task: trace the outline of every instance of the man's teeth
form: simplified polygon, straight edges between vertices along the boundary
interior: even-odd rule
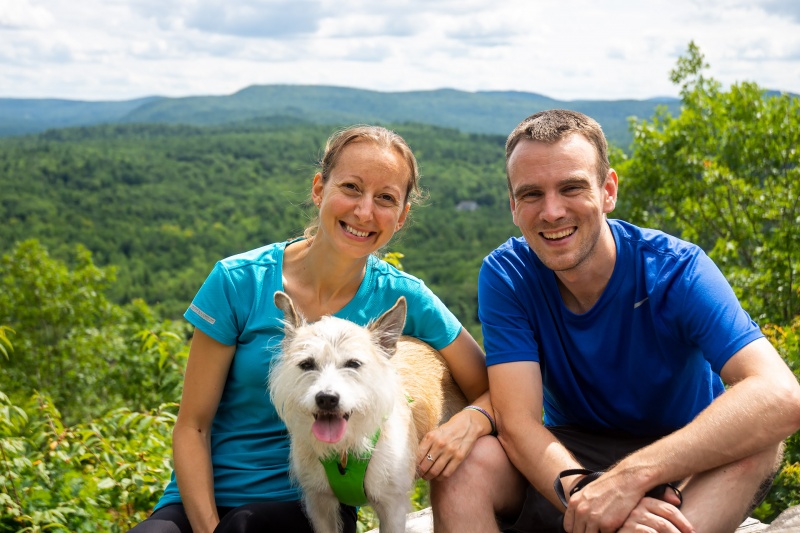
[[[565,237],[574,233],[574,228],[569,228],[559,232],[551,233],[542,233],[546,239],[559,239]]]
[[[352,227],[348,225],[345,225],[345,229],[350,233],[357,236],[362,237],[367,237],[369,234],[369,232],[365,232],[359,231]]]

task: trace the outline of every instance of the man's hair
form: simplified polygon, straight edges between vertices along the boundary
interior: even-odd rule
[[[593,119],[581,113],[569,110],[554,109],[539,112],[532,115],[523,120],[510,134],[506,142],[506,171],[509,191],[513,193],[508,172],[508,162],[514,150],[520,141],[524,139],[551,144],[555,143],[573,134],[580,134],[594,146],[597,156],[596,170],[599,184],[603,184],[610,168],[608,157],[608,145],[600,125]]]

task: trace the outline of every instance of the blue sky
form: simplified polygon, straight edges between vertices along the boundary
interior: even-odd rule
[[[300,84],[345,86],[384,91],[402,91],[447,88],[466,90],[513,90],[538,93],[562,100],[643,98],[677,95],[677,88],[669,82],[669,71],[692,39],[697,43],[711,67],[709,74],[725,84],[752,80],[763,87],[800,93],[800,0],[407,0],[25,0],[1,0],[0,5],[0,97],[52,97],[85,100],[120,100],[152,95],[173,96],[229,94],[253,84]]]

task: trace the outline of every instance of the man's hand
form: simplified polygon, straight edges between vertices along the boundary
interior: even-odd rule
[[[677,495],[671,490],[666,490],[662,499],[644,497],[617,485],[617,476],[604,475],[571,497],[564,518],[564,530],[569,533],[605,533],[622,532],[693,533],[694,529],[678,508],[681,502]]]
[[[568,533],[613,533],[619,529],[640,501],[643,496],[617,486],[616,477],[607,473],[591,483],[570,497],[564,518],[564,530]]]
[[[678,498],[670,489],[665,492],[665,500],[646,497],[641,500],[639,504],[630,514],[618,533],[650,532],[665,533],[694,533],[694,529],[687,519],[681,512],[677,506],[680,502]]]

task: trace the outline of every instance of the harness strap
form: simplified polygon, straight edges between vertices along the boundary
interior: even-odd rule
[[[368,504],[364,483],[367,468],[372,455],[371,450],[362,456],[355,455],[352,451],[348,451],[347,455],[341,459],[336,453],[320,460],[325,470],[330,486],[338,500],[345,505],[359,507]],[[374,447],[381,433],[380,427],[372,438],[372,446]]]

